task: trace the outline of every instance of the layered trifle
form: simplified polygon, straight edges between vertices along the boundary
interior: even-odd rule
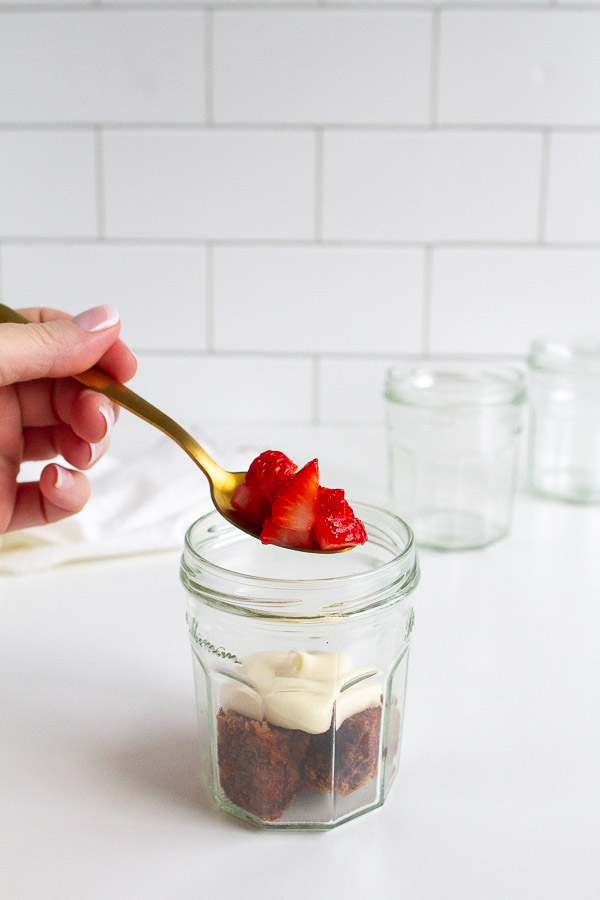
[[[252,654],[241,662],[238,681],[230,680],[222,685],[217,723],[218,776],[221,788],[231,802],[264,821],[273,821],[281,817],[299,795],[309,792],[334,792],[343,797],[359,789],[377,774],[380,757],[382,709],[382,686],[375,670],[354,668],[348,653],[294,651],[290,652],[265,651]]]

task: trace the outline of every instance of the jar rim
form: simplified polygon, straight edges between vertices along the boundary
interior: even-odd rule
[[[557,339],[538,338],[531,342],[527,361],[530,369],[538,372],[580,374],[600,376],[600,344],[587,342],[584,340],[571,342]]]
[[[387,370],[384,396],[386,400],[411,406],[439,409],[482,407],[516,404],[524,401],[526,389],[524,372],[516,365],[469,361],[445,360],[427,357],[404,365],[395,365]]]
[[[381,539],[382,529],[372,530],[367,519],[373,516],[386,518],[388,525],[385,536],[390,542],[393,522],[397,533],[403,536],[401,550],[390,558],[357,572],[344,573],[326,577],[284,578],[238,571],[234,568],[223,566],[200,553],[195,545],[194,536],[199,528],[230,536],[234,542],[239,534],[239,540],[252,540],[224,520],[216,510],[204,515],[190,525],[186,532],[181,567],[181,575],[184,585],[211,605],[226,609],[231,612],[254,617],[300,621],[329,619],[335,617],[352,615],[402,599],[416,587],[419,577],[414,534],[409,525],[393,512],[368,504],[351,502],[355,512],[365,521],[370,537],[364,547],[368,547],[371,540]],[[349,600],[324,607],[297,609],[298,601],[285,600],[288,593],[300,591],[317,596],[353,588]],[[228,595],[221,589],[230,584],[249,591],[266,592],[282,599],[277,604],[271,600],[262,604],[254,598],[249,604],[245,595]],[[207,588],[206,583],[196,584],[192,570],[201,570],[206,580],[217,580],[217,588]]]

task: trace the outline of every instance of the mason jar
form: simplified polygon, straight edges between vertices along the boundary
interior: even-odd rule
[[[517,367],[456,363],[431,358],[388,370],[385,388],[390,506],[394,512],[411,522],[419,546],[444,551],[483,548],[507,535],[510,531],[517,476],[518,456],[526,380]]]
[[[278,829],[325,830],[382,805],[398,771],[410,637],[413,621],[413,593],[420,576],[411,528],[393,514],[367,505],[351,504],[367,528],[368,542],[349,551],[328,554],[308,553],[264,545],[230,525],[215,511],[196,521],[187,531],[180,572],[187,595],[187,617],[192,653],[200,735],[200,766],[218,807],[255,825]]]
[[[530,420],[528,466],[529,485],[534,493],[554,499],[580,503],[600,503],[600,346],[571,345],[566,343],[537,340],[531,344],[528,360],[530,383]]]

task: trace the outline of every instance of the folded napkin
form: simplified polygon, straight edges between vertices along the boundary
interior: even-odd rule
[[[157,552],[182,548],[185,531],[193,521],[212,508],[207,478],[173,441],[164,437],[146,451],[127,461],[110,455],[104,458],[88,473],[92,488],[91,498],[80,513],[56,523],[15,532],[0,536],[0,574],[25,574],[50,568],[67,562]],[[37,463],[37,471],[24,469],[24,479],[36,478],[40,468]],[[252,456],[244,455],[244,461],[232,468],[243,469]]]

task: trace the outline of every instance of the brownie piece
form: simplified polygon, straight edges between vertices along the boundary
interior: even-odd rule
[[[311,736],[302,731],[277,727],[265,721],[258,721],[244,716],[237,712],[220,710],[217,716],[218,758],[220,781],[223,790],[233,803],[268,822],[279,818],[295,798],[302,785],[302,766]]]
[[[381,707],[373,707],[354,714],[344,721],[336,733],[334,744],[333,727],[323,734],[311,735],[303,767],[304,787],[309,790],[314,789],[323,792],[331,790],[333,764],[332,755],[335,751],[335,791],[344,796],[361,787],[377,772],[382,711]]]

